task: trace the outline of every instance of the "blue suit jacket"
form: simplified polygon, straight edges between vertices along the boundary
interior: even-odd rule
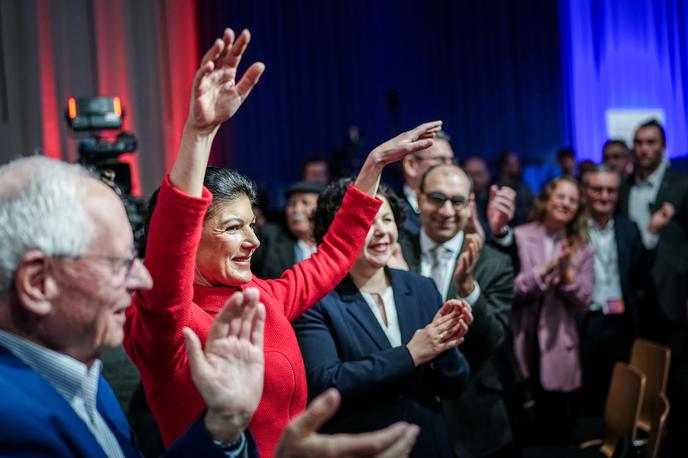
[[[4,347],[0,346],[0,456],[63,457],[105,457],[104,452],[86,425],[60,393],[41,376]],[[97,396],[97,408],[118,441],[125,457],[141,457],[126,419],[115,396],[107,383],[101,376]],[[200,417],[170,448],[165,455],[169,457],[188,457],[197,456],[225,458],[225,454],[214,445]],[[253,441],[246,431],[250,456],[258,456]]]
[[[406,345],[416,331],[431,322],[442,301],[433,281],[412,272],[389,269],[394,295],[403,345],[393,349],[369,306],[349,276],[345,278],[332,292],[293,323],[304,359],[308,381],[309,398],[313,397],[330,387],[338,388],[342,396],[342,405],[339,411],[323,430],[329,432],[359,432],[375,430],[401,420],[420,425],[421,431],[413,451],[413,456],[452,456],[439,398],[457,396],[468,376],[468,364],[458,348],[448,351],[416,369]]]

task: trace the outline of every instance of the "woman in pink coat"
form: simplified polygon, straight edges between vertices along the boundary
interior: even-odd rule
[[[582,196],[578,184],[573,178],[563,176],[550,181],[537,198],[530,223],[516,227],[515,234],[521,266],[514,283],[515,296],[511,322],[516,360],[522,376],[529,381],[535,398],[538,436],[558,442],[575,421],[577,391],[581,386],[581,369],[576,315],[585,311],[592,298],[594,282],[594,253],[588,241]]]

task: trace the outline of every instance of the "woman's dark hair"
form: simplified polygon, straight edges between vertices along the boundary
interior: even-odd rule
[[[317,244],[321,243],[335,216],[342,203],[345,194],[349,186],[354,182],[354,178],[342,178],[332,183],[318,196],[317,207],[312,217],[313,230],[313,234]],[[391,189],[381,183],[378,190],[377,195],[386,199],[390,206],[396,223],[397,229],[400,229],[405,217],[401,201]]]
[[[542,223],[545,219],[547,212],[547,204],[559,184],[563,182],[567,182],[575,186],[579,194],[579,201],[578,208],[573,218],[566,226],[566,234],[568,243],[574,251],[581,247],[588,241],[586,223],[586,214],[584,196],[579,183],[576,179],[568,176],[561,176],[553,179],[547,183],[535,200],[533,209],[531,215],[531,221]]]
[[[204,221],[213,216],[221,204],[233,201],[242,195],[246,196],[252,205],[257,202],[257,196],[255,184],[245,176],[237,171],[232,169],[212,166],[208,166],[204,178],[204,185],[211,193],[213,197],[212,202],[205,215]],[[157,204],[157,200],[159,192],[159,187],[149,199],[145,224],[145,233],[147,238],[151,216]]]

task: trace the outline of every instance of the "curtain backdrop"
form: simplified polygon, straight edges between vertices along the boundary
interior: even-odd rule
[[[427,1],[312,0],[288,1],[201,0],[198,4],[200,42],[203,49],[228,25],[236,29],[248,27],[253,36],[243,67],[258,59],[266,63],[266,72],[231,125],[222,131],[212,156],[215,163],[234,166],[277,191],[299,178],[305,156],[348,147],[350,127],[357,126],[364,137],[355,153],[359,158],[379,142],[424,120],[442,119],[460,158],[473,153],[493,157],[502,149],[512,148],[529,158],[551,157],[559,146],[568,142],[563,114],[558,3],[550,0]]]
[[[606,138],[605,111],[610,109],[662,108],[665,113],[669,156],[688,154],[688,9],[685,0],[597,0],[593,1],[561,0],[562,48],[566,109],[573,142],[579,157],[600,160],[601,147]]]

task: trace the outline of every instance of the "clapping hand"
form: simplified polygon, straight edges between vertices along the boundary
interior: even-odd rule
[[[265,314],[265,307],[259,300],[258,289],[248,288],[243,292],[237,292],[230,298],[214,320],[210,328],[204,350],[197,335],[189,328],[183,329],[192,378],[208,408],[205,418],[205,425],[213,439],[226,443],[236,441],[245,429],[258,406],[263,391],[264,363],[263,345]]]
[[[492,185],[489,192],[489,196],[486,213],[488,222],[490,229],[493,234],[501,234],[504,228],[513,217],[515,212],[515,205],[516,191],[507,186],[499,187]]]
[[[347,434],[326,435],[317,433],[318,429],[335,414],[340,404],[340,395],[336,389],[331,388],[320,395],[310,403],[307,409],[291,422],[283,433],[274,455],[277,458],[327,457],[332,458],[357,457],[390,458],[405,457],[409,455],[419,432],[419,427],[402,422],[396,423],[384,429],[373,432],[353,435]]]
[[[423,328],[416,331],[407,346],[416,367],[431,360],[441,353],[457,346],[463,342],[464,337],[473,318],[468,304],[464,301],[453,299],[446,302],[438,311],[431,322]]]
[[[474,281],[473,272],[479,257],[479,253],[483,245],[482,240],[478,234],[466,234],[465,245],[465,249],[458,258],[454,274],[454,280],[457,286],[458,293],[462,297],[466,297],[474,290]]]
[[[250,34],[248,30],[243,30],[235,41],[234,32],[229,28],[224,31],[222,39],[218,38],[203,57],[200,66],[195,75],[193,83],[189,117],[186,125],[204,133],[214,132],[222,123],[232,117],[257,83],[265,68],[264,64],[257,62],[251,65],[246,71],[241,79],[236,84],[237,69],[250,40]]]
[[[651,234],[656,234],[665,226],[670,222],[673,217],[675,213],[675,208],[672,204],[668,202],[664,202],[659,210],[658,210],[652,214],[648,229]]]

